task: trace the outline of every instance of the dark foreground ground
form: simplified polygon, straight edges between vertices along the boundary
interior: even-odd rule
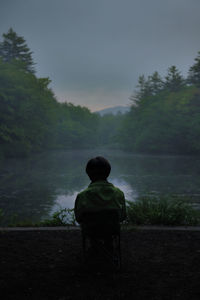
[[[123,268],[120,274],[113,274],[112,270],[87,269],[82,263],[81,256],[81,238],[80,231],[64,231],[40,231],[0,232],[0,299],[27,299],[41,300],[52,299],[58,300],[77,299],[141,299],[171,299],[191,299],[200,299],[200,232],[188,231],[171,231],[151,230],[123,231],[121,239]]]

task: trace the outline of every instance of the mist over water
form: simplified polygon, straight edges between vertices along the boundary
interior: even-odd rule
[[[0,207],[4,213],[4,219],[7,224],[13,220],[22,221],[28,220],[35,222],[49,217],[54,212],[62,208],[73,208],[77,193],[84,189],[89,185],[90,181],[85,172],[85,165],[90,158],[100,155],[105,157],[110,161],[112,168],[109,181],[121,189],[124,193],[127,200],[134,201],[138,196],[145,195],[149,193],[164,194],[174,194],[191,196],[195,203],[200,203],[200,188],[199,184],[200,176],[200,161],[199,157],[171,156],[135,155],[121,151],[95,150],[91,151],[83,150],[77,151],[57,151],[40,154],[24,159],[9,159],[1,162],[0,193],[1,202]]]

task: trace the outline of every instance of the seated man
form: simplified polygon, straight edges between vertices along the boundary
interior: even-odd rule
[[[83,223],[84,217],[89,213],[97,213],[103,211],[116,211],[118,215],[119,222],[123,221],[126,217],[126,211],[125,200],[123,192],[112,184],[107,181],[107,177],[109,176],[111,169],[110,163],[104,158],[99,156],[92,159],[88,161],[86,168],[86,172],[89,177],[91,181],[90,185],[85,190],[78,194],[75,203],[75,216],[78,223]]]
[[[97,258],[98,254],[103,253],[100,251],[100,245],[97,241],[100,239],[103,243],[104,254],[107,253],[106,255],[111,254],[113,263],[119,268],[121,264],[120,253],[120,222],[126,218],[126,211],[125,200],[123,192],[112,184],[107,181],[107,177],[109,176],[111,169],[109,162],[104,157],[97,157],[92,159],[87,163],[86,172],[91,180],[90,185],[85,190],[78,194],[75,203],[75,213],[76,221],[82,225],[83,248],[85,259],[86,257],[86,252],[90,258]],[[118,236],[118,255],[113,256],[114,246],[112,237]],[[86,237],[89,237],[89,249],[86,245]],[[106,257],[110,259],[110,255]]]

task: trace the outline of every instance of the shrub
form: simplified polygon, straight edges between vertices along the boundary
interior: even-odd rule
[[[143,197],[138,198],[135,202],[127,201],[127,219],[124,223],[124,225],[189,225],[200,225],[200,211],[193,208],[191,202],[187,199],[182,197],[174,196],[153,196],[149,196]],[[10,226],[73,226],[77,225],[75,220],[74,209],[63,208],[54,213],[50,219],[46,219],[37,223],[33,223],[28,221],[18,222],[16,220],[16,215],[13,216],[11,224],[8,225]],[[0,222],[3,218],[3,213],[0,208]]]
[[[191,203],[185,199],[175,196],[163,196],[159,197],[153,196],[149,196],[147,197],[142,197],[135,201],[136,202],[127,201],[127,223],[137,225],[196,225],[200,223],[200,212],[194,209]]]
[[[64,208],[59,211],[55,212],[52,217],[52,219],[46,219],[38,224],[40,226],[61,226],[72,225],[76,225],[74,213],[74,211],[75,210],[71,209]]]

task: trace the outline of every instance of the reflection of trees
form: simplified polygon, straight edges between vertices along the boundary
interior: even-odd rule
[[[88,182],[87,176],[84,175],[85,159],[80,153],[79,157],[77,154],[70,152],[57,152],[38,155],[28,159],[16,160],[14,159],[2,162],[0,182],[0,208],[3,209],[5,217],[4,219],[8,221],[11,215],[17,214],[20,220],[28,219],[33,221],[37,221],[43,217],[48,216],[48,213],[55,202],[56,196],[55,198],[56,191],[60,191],[66,195],[82,189]]]
[[[151,192],[165,193],[174,193],[183,194],[200,193],[199,184],[199,171],[200,161],[194,158],[190,157],[166,156],[155,156],[135,155],[123,154],[115,157],[110,157],[113,168],[112,169],[112,176],[120,177],[131,185],[132,189],[137,191],[139,195]]]
[[[10,160],[9,162],[5,162],[2,168],[2,174],[0,182],[1,198],[0,202],[0,206],[3,210],[4,214],[4,220],[9,223],[11,216],[17,215],[16,219],[17,221],[26,220],[38,221],[42,216],[48,214],[47,207],[53,203],[53,195],[51,186],[47,184],[45,180],[38,174],[32,160]]]
[[[6,215],[7,221],[11,215],[18,214],[20,220],[28,219],[34,221],[36,221],[47,216],[55,204],[58,195],[70,195],[81,190],[90,183],[85,171],[85,163],[92,157],[99,155],[105,156],[111,162],[112,168],[110,180],[117,178],[126,182],[131,186],[133,191],[140,195],[154,191],[161,193],[182,193],[187,194],[200,193],[199,186],[199,172],[200,160],[188,157],[178,157],[130,155],[126,153],[118,151],[92,151],[58,151],[36,155],[28,159],[12,160],[5,161],[1,163],[0,190],[0,206]]]
[[[54,200],[50,190],[45,187],[40,186],[35,189],[16,191],[13,196],[11,192],[10,195],[8,192],[1,197],[1,203],[0,205],[3,211],[4,215],[3,222],[6,224],[13,220],[19,222],[23,221],[27,221],[37,222],[43,217],[48,215],[49,208],[52,204]]]
[[[35,173],[34,180],[38,180],[36,178],[39,173],[39,177],[43,179],[42,180],[46,182],[47,185],[50,185],[53,191],[59,190],[65,192],[66,195],[74,192],[81,189],[88,181],[87,177],[84,172],[85,166],[85,161],[87,160],[84,156],[84,152],[78,151],[56,151],[46,154],[40,155],[40,159],[36,162],[36,166],[33,171]]]

